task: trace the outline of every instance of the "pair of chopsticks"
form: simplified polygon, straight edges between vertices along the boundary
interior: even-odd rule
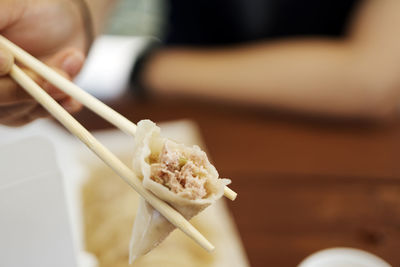
[[[102,160],[110,167],[153,207],[165,217],[170,222],[199,244],[202,247],[209,252],[214,250],[214,246],[177,211],[144,188],[141,182],[130,168],[123,163],[111,152],[105,147],[87,130],[73,117],[15,64],[11,68],[9,75],[67,129],[78,138]],[[15,59],[38,74],[64,92],[80,102],[97,114],[129,135],[135,136],[137,126],[126,118],[74,84],[40,61],[35,58],[1,35],[0,36],[0,44],[6,48],[14,55]],[[231,200],[235,199],[237,195],[234,191],[225,186],[224,195]]]

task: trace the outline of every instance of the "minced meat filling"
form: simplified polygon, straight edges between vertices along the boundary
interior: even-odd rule
[[[183,197],[190,199],[200,199],[208,195],[205,186],[207,171],[204,164],[208,163],[206,154],[204,152],[188,148],[184,151],[181,151],[169,145],[167,141],[162,150],[156,163],[151,164],[151,179],[163,185],[173,192],[178,194]]]

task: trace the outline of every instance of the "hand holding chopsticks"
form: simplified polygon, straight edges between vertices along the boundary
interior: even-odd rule
[[[14,65],[11,70],[10,74],[13,79],[30,94],[53,116],[62,124],[74,135],[78,137],[84,143],[108,165],[151,205],[173,224],[184,232],[193,239],[201,246],[208,251],[212,251],[215,247],[178,212],[167,204],[156,197],[144,188],[139,180],[134,173],[113,154],[98,141],[93,136],[53,99],[28,76],[18,66]]]
[[[35,99],[53,116],[71,132],[90,148],[93,152],[107,164],[153,207],[161,213],[166,219],[193,239],[201,246],[208,251],[212,251],[215,247],[183,217],[183,216],[170,206],[145,189],[136,175],[113,154],[97,140],[77,121],[16,65],[13,66],[9,75]],[[16,59],[71,96],[128,134],[134,135],[136,131],[136,125],[97,99],[85,92],[68,80],[61,76],[50,68],[21,49],[0,35],[0,43],[10,50]],[[230,189],[226,187],[224,192],[227,197],[233,200],[236,198],[236,193]]]
[[[56,86],[65,93],[69,95],[115,126],[123,131],[127,134],[134,136],[136,132],[136,125],[123,116],[80,88],[76,85],[64,77],[60,75],[55,71],[20,48],[4,37],[0,35],[0,44],[10,50],[16,59],[51,83]],[[229,200],[235,200],[237,193],[227,187],[225,187],[224,194]]]

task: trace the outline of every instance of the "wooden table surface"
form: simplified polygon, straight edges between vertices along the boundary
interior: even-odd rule
[[[238,199],[229,205],[238,226],[251,266],[295,266],[308,255],[321,249],[342,246],[364,249],[380,256],[394,266],[400,266],[400,118],[384,124],[372,124],[350,121],[335,121],[331,119],[318,119],[244,107],[181,98],[163,97],[138,100],[127,96],[122,99],[108,104],[135,122],[146,117],[157,122],[186,118],[194,120],[199,125],[209,152],[222,177],[230,177],[233,181],[231,187],[239,193]],[[90,129],[103,129],[111,126],[85,109],[76,117]]]

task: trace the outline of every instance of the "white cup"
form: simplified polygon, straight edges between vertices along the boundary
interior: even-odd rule
[[[372,254],[358,249],[348,248],[332,248],[330,249],[326,249],[315,253],[311,255],[301,262],[297,267],[390,267],[392,266],[380,258]]]

